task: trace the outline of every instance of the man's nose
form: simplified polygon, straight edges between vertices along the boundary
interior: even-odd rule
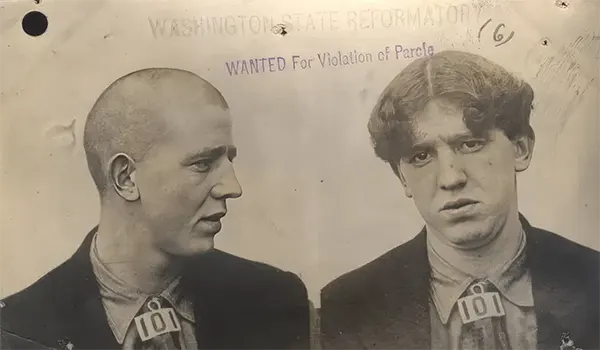
[[[219,175],[219,178],[215,186],[212,188],[211,193],[213,197],[218,199],[237,198],[241,196],[243,191],[234,171],[233,165],[228,159],[222,163]]]
[[[463,166],[461,157],[452,151],[449,150],[438,154],[439,159],[438,182],[439,187],[444,190],[455,190],[464,187],[467,181],[467,177]]]

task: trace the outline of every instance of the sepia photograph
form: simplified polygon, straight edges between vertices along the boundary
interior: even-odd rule
[[[87,0],[0,0],[0,349],[440,349],[600,349],[600,104],[600,3],[596,0],[343,0],[285,2],[270,0]]]
[[[573,242],[555,233],[532,226],[518,208],[517,174],[528,169],[534,154],[535,132],[530,123],[534,91],[530,85],[484,57],[470,53],[448,50],[414,61],[401,71],[382,92],[369,119],[368,128],[377,157],[387,163],[401,184],[405,196],[413,201],[425,224],[423,230],[412,239],[363,266],[334,280],[323,291],[321,303],[322,340],[327,348],[393,348],[400,345],[410,349],[525,349],[551,348],[557,334],[566,331],[591,348],[598,348],[600,254],[595,250]]]
[[[214,249],[214,237],[221,229],[221,220],[227,213],[227,200],[242,197],[242,189],[232,165],[237,152],[232,136],[232,120],[226,100],[213,85],[189,71],[167,68],[151,68],[133,72],[117,79],[102,92],[86,118],[82,142],[90,175],[98,191],[100,206],[99,222],[88,234],[72,257],[24,290],[6,299],[2,314],[2,328],[10,335],[44,344],[51,344],[63,334],[70,334],[66,343],[75,341],[86,348],[127,349],[155,348],[178,349],[196,348],[201,339],[203,346],[233,348],[307,348],[309,343],[308,301],[304,284],[296,275]]]

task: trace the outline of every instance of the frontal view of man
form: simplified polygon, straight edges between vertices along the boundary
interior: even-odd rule
[[[529,122],[534,94],[531,86],[496,64],[478,55],[455,51],[445,51],[413,62],[394,78],[382,93],[372,113],[368,126],[377,156],[387,162],[403,187],[407,197],[412,199],[425,223],[423,230],[413,239],[360,268],[338,278],[322,290],[321,312],[322,342],[325,348],[348,349],[558,349],[562,343],[585,349],[599,349],[599,253],[550,232],[532,227],[518,209],[516,174],[527,169],[532,159],[535,136]]]
[[[232,164],[237,152],[232,140],[232,123],[227,102],[216,88],[193,73],[177,69],[153,68],[137,71],[120,78],[108,87],[97,100],[87,118],[84,134],[84,144],[89,170],[100,194],[101,210],[99,225],[90,232],[77,252],[67,261],[24,290],[5,299],[0,317],[4,348],[27,346],[29,342],[51,348],[80,349],[256,349],[309,348],[309,313],[306,289],[297,276],[270,266],[236,257],[213,248],[215,235],[221,230],[221,218],[227,214],[226,200],[241,197],[242,191]]]

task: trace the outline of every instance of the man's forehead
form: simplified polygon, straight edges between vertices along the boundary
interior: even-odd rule
[[[165,122],[165,137],[163,140],[165,146],[183,157],[220,148],[235,148],[232,132],[232,121],[228,111],[216,106],[211,106],[208,108],[203,108],[199,110],[175,108],[167,108],[162,115]]]
[[[224,131],[230,131],[232,127],[232,119],[229,110],[217,105],[205,105],[200,104],[196,105],[176,105],[166,106],[162,108],[161,115],[165,120],[168,127],[181,133],[196,132],[200,132],[204,134],[209,134],[213,132]]]
[[[462,110],[458,107],[437,103],[433,101],[426,106],[424,110],[414,115],[409,122],[409,128],[413,141],[420,142],[431,139],[446,138],[458,135],[468,135],[472,134],[465,123]]]

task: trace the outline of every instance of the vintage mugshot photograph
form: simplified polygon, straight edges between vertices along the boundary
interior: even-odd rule
[[[468,25],[469,30],[445,26],[446,32],[460,31],[468,43],[438,39],[452,34],[431,34],[427,41],[435,44],[434,55],[421,55],[390,68],[370,87],[368,105],[361,109],[373,152],[371,159],[353,158],[352,167],[372,169],[373,174],[356,182],[356,200],[347,199],[334,217],[342,211],[352,212],[347,229],[326,231],[320,245],[321,273],[336,272],[322,290],[320,302],[321,347],[328,349],[594,349],[600,348],[598,222],[598,77],[599,69],[598,2],[496,1],[492,8],[482,9],[476,25]]]
[[[600,2],[596,0],[308,0],[304,1],[246,0],[0,0],[0,349],[382,349],[508,349],[555,350],[600,349]]]

